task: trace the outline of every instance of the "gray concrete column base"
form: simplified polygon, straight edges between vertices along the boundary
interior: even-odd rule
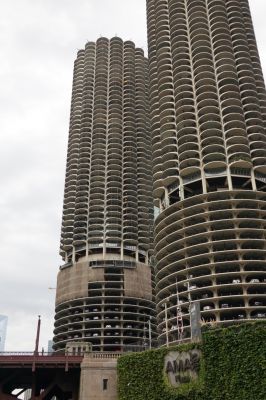
[[[80,388],[79,400],[118,400],[117,387],[117,355],[105,353],[90,353],[84,357],[84,359],[81,365]]]

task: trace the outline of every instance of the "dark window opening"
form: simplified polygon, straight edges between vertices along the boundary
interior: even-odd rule
[[[262,181],[258,180],[256,180],[256,184],[258,192],[259,191],[266,191],[266,183]]]
[[[119,254],[118,249],[116,248],[107,248],[106,251],[108,253]]]
[[[238,177],[234,177],[233,175],[232,180],[233,189],[244,190],[252,190],[252,185],[251,180],[250,178]]]
[[[187,198],[194,197],[192,196],[198,195],[203,193],[203,189],[201,180],[195,182],[187,184],[184,185],[184,197]]]
[[[175,204],[175,203],[180,201],[179,193],[179,189],[173,192],[169,195],[169,199],[170,205]]]
[[[139,260],[140,262],[145,263],[146,260],[144,255],[139,254]]]
[[[207,191],[209,192],[213,192],[225,190],[228,190],[227,179],[226,177],[216,177],[214,178],[207,178],[206,183],[207,181]]]
[[[107,390],[108,384],[108,379],[103,379],[103,390]]]
[[[85,249],[83,250],[77,250],[77,254],[75,256],[75,261],[78,262],[80,258],[85,256],[86,255],[86,251]]]

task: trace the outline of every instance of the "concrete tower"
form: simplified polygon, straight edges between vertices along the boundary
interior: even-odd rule
[[[202,318],[207,321],[214,320],[218,325],[265,317],[266,307],[266,242],[265,238],[266,216],[266,93],[253,29],[248,0],[147,0],[147,8],[152,112],[154,196],[160,213],[156,220],[155,232],[156,288],[159,337],[164,344],[169,330],[169,342],[177,342],[177,295],[178,291],[184,320],[184,335],[189,338],[190,322],[188,310],[190,301],[200,300]]]
[[[61,254],[65,263],[60,269],[57,286],[54,346],[56,350],[63,349],[68,341],[90,341],[95,351],[133,350],[139,346],[147,345],[149,336],[148,327],[151,326],[152,338],[155,338],[154,309],[151,268],[149,264],[153,221],[150,133],[148,91],[148,66],[142,50],[129,41],[123,42],[120,38],[116,37],[110,40],[101,37],[96,43],[88,42],[84,50],[80,50],[75,61],[64,199],[61,244]]]

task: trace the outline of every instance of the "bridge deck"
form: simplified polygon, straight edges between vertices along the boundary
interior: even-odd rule
[[[79,368],[81,363],[83,359],[83,356],[77,355],[70,355],[51,353],[41,353],[37,354],[31,353],[0,353],[0,368],[13,368],[16,366],[21,368],[26,367],[33,366],[34,368],[41,367],[52,368],[59,367],[57,368],[74,367]]]
[[[77,400],[78,395],[80,372],[80,365],[83,359],[82,355],[70,355],[51,353],[0,353],[0,400],[15,400],[19,397],[12,394],[15,389],[20,389],[21,394],[27,389],[31,389],[34,394],[34,400],[49,400],[55,395],[60,399],[64,399],[69,398]]]

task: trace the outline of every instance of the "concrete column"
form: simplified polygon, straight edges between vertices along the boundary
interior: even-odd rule
[[[117,387],[117,355],[108,353],[90,353],[84,357],[81,367],[79,400],[118,400]]]

